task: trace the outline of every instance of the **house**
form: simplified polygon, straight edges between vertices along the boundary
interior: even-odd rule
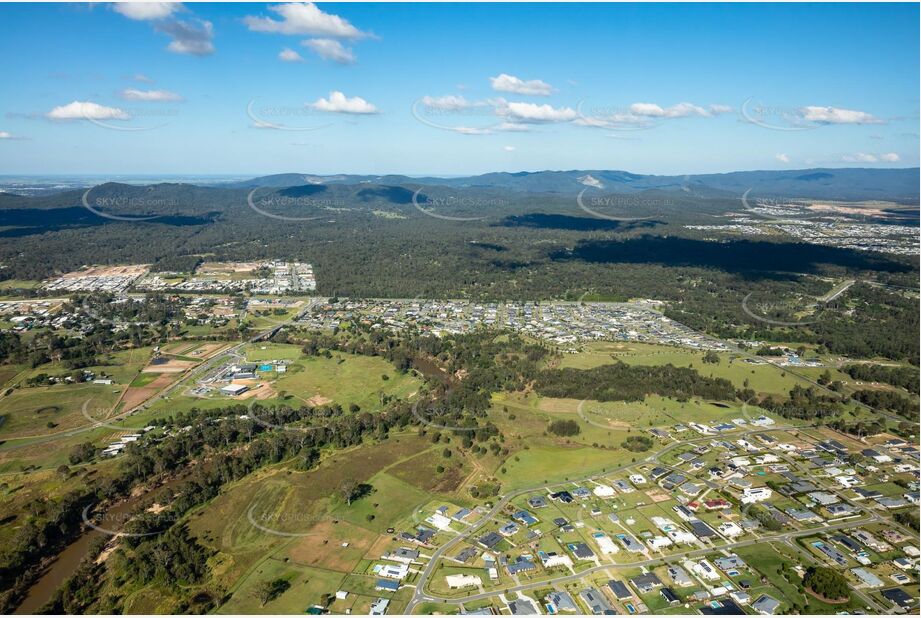
[[[747,487],[742,490],[741,502],[745,504],[752,504],[766,500],[771,497],[772,493],[773,493],[771,489],[766,487],[759,487],[755,488]]]
[[[518,574],[536,569],[536,564],[532,561],[531,557],[522,555],[507,564],[506,568],[509,574],[513,576]]]
[[[370,608],[369,615],[385,615],[387,609],[390,603],[390,599],[381,598],[377,598],[372,604]]]
[[[681,601],[672,589],[665,587],[660,590],[661,596],[670,604],[676,604]]]
[[[750,603],[751,599],[750,595],[743,591],[732,591],[729,596],[738,604],[741,605],[746,605]]]
[[[725,522],[716,528],[720,534],[730,539],[735,538],[744,534],[744,530],[740,526],[733,522]]]
[[[385,579],[377,579],[375,586],[375,590],[380,591],[391,592],[395,592],[399,590],[400,584],[398,581],[393,581]]]
[[[564,591],[554,591],[545,596],[545,600],[548,608],[553,614],[558,614],[562,612],[574,613],[578,613],[579,609],[574,600],[568,592]]]
[[[638,542],[633,536],[625,533],[618,533],[614,535],[628,551],[636,553],[645,553],[645,549],[643,545]]]
[[[776,614],[781,602],[768,595],[763,594],[750,606],[760,614],[765,615],[772,615]]]
[[[861,567],[852,568],[851,571],[863,584],[869,587],[879,587],[883,585],[883,581],[873,573]]]
[[[694,535],[698,537],[699,539],[704,540],[718,536],[715,530],[704,522],[698,519],[693,519],[687,522]]]
[[[802,523],[809,523],[822,521],[822,518],[813,511],[806,509],[801,509],[793,507],[785,509],[786,514],[796,521]]]
[[[512,515],[513,519],[526,526],[531,526],[539,523],[539,520],[527,511],[521,510]]]
[[[701,578],[708,581],[714,581],[719,580],[720,576],[716,569],[707,560],[703,559],[695,563],[694,561],[690,565],[692,571]]]
[[[528,504],[533,508],[545,508],[548,504],[546,500],[543,496],[534,496],[528,499]]]
[[[540,613],[530,599],[523,597],[512,601],[508,605],[509,609],[512,615],[536,615]]]
[[[615,610],[601,592],[594,588],[587,588],[579,593],[580,597],[589,609],[593,615],[602,615],[609,614]]]
[[[488,549],[492,549],[502,541],[502,537],[495,532],[490,532],[478,538],[478,543],[482,545]]]
[[[875,538],[873,535],[866,531],[862,530],[858,530],[851,535],[866,546],[876,551],[886,551],[890,549],[890,545]]]
[[[454,560],[461,563],[466,563],[477,555],[477,550],[473,547],[467,547],[453,557],[453,561]]]
[[[732,570],[739,570],[745,568],[747,566],[743,560],[736,554],[731,554],[728,556],[720,556],[714,560],[714,564],[721,570],[725,572]]]
[[[888,600],[906,610],[910,608],[914,603],[914,601],[910,595],[900,588],[892,588],[881,592],[881,595]]]
[[[416,550],[412,550],[407,548],[399,548],[382,557],[382,558],[406,564],[412,563],[418,559],[420,552]]]
[[[593,492],[595,496],[602,498],[609,498],[614,496],[616,492],[613,488],[607,485],[602,484],[598,484],[593,488]]]
[[[662,582],[654,573],[650,572],[632,578],[629,580],[631,584],[635,588],[642,593],[647,593],[664,584]]]
[[[615,580],[609,580],[607,586],[616,599],[620,601],[624,601],[632,599],[633,595],[626,586],[623,581]]]
[[[592,537],[597,544],[601,553],[606,555],[618,553],[619,549],[609,536],[603,533],[599,532],[593,534]]]
[[[676,586],[683,587],[687,587],[693,585],[693,581],[685,569],[679,566],[668,567],[668,574]]]
[[[538,551],[538,556],[542,564],[545,568],[564,567],[573,567],[573,560],[568,556],[563,554],[559,554],[553,551],[549,552]]]
[[[550,494],[550,499],[556,500],[562,503],[567,504],[572,503],[574,500],[573,495],[568,491],[561,491]]]
[[[373,569],[374,572],[381,577],[391,579],[402,580],[408,575],[409,567],[407,564],[400,564],[396,565],[392,564],[377,564]]]
[[[721,615],[732,616],[745,615],[746,613],[736,602],[730,599],[721,599],[713,601],[708,604],[698,608],[701,614],[706,615]]]
[[[508,537],[513,535],[518,532],[519,528],[518,524],[514,522],[510,522],[499,528],[498,532],[502,535]]]
[[[594,553],[585,543],[580,542],[576,543],[569,543],[567,546],[571,553],[577,558],[581,560],[590,560],[596,557]]]
[[[461,589],[471,587],[480,587],[482,584],[480,577],[467,574],[453,574],[445,576],[445,579],[447,584],[450,589]]]

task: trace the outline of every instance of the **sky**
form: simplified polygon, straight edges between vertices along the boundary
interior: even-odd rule
[[[919,4],[361,4],[357,3],[225,4],[50,4],[0,4],[0,173],[28,175],[79,174],[269,174],[274,173],[456,175],[546,169],[614,169],[646,174],[718,173],[738,170],[828,167],[913,167],[919,165]]]

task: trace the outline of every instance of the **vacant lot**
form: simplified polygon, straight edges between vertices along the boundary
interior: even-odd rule
[[[379,406],[381,393],[392,397],[405,398],[417,390],[420,384],[419,380],[407,374],[399,374],[391,364],[379,358],[338,353],[331,358],[319,357],[302,358],[289,366],[287,373],[280,374],[275,386],[278,391],[284,391],[306,401],[318,395],[346,407],[353,403],[369,411]]]
[[[111,410],[124,386],[81,384],[15,389],[11,394],[0,399],[0,415],[3,419],[0,425],[0,438],[5,439],[58,432],[92,424],[82,413],[82,407],[87,401],[89,414],[94,418],[102,418]]]

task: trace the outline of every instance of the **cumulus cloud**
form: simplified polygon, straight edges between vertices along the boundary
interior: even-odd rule
[[[676,118],[693,116],[706,117],[711,116],[711,112],[700,106],[691,103],[684,102],[665,108],[653,103],[635,103],[631,105],[629,109],[631,113],[637,116],[659,118]]]
[[[427,107],[432,109],[445,110],[456,110],[465,109],[473,106],[474,104],[463,97],[459,95],[447,95],[438,97],[434,97],[426,95],[421,99],[421,103]]]
[[[874,163],[878,161],[878,159],[875,155],[866,153],[857,153],[852,155],[844,155],[842,158],[843,161],[852,162],[870,163]]]
[[[361,31],[346,20],[336,15],[324,12],[312,2],[298,3],[297,2],[270,6],[269,9],[280,16],[281,21],[266,17],[246,16],[243,21],[251,31],[292,35],[306,35],[324,37],[344,38],[353,40],[369,36],[369,34]]]
[[[577,116],[576,111],[567,107],[555,108],[548,104],[544,104],[540,105],[532,103],[520,102],[509,102],[500,113],[506,113],[516,120],[528,122],[562,122],[574,120]]]
[[[554,90],[551,85],[538,79],[532,80],[523,80],[519,78],[508,74],[503,73],[497,76],[489,78],[492,88],[497,91],[514,93],[523,95],[542,96],[549,96]]]
[[[176,93],[164,90],[150,90],[124,89],[119,93],[122,99],[133,101],[158,102],[173,102],[182,101],[183,97]]]
[[[331,91],[328,98],[321,98],[313,103],[308,105],[308,107],[317,111],[335,113],[358,114],[374,114],[378,113],[378,108],[361,97],[354,97],[350,98],[340,91]]]
[[[355,62],[356,58],[351,49],[346,47],[337,40],[326,38],[304,40],[301,44],[310,49],[323,59],[343,64],[351,64]]]
[[[882,124],[882,121],[871,114],[866,112],[832,107],[814,106],[806,106],[799,110],[804,120],[815,122],[821,124]]]
[[[885,153],[880,155],[880,160],[887,162],[896,162],[900,161],[900,156],[896,153]]]
[[[165,19],[183,6],[179,3],[167,2],[119,2],[111,4],[114,11],[132,20],[144,21]]]
[[[198,25],[178,20],[170,20],[158,23],[155,27],[157,31],[168,35],[173,39],[166,48],[175,53],[204,56],[214,53],[213,38],[213,26],[211,22],[202,20]]]
[[[525,132],[530,131],[530,127],[526,124],[513,122],[504,122],[497,126],[497,130],[501,131],[514,132]]]
[[[46,117],[53,120],[70,120],[81,119],[104,120],[127,120],[131,118],[126,112],[118,108],[108,107],[89,101],[74,101],[68,104],[56,107],[46,114]]]
[[[304,60],[299,53],[289,48],[284,48],[278,55],[279,59],[285,62],[303,62]]]
[[[789,157],[787,154],[783,153],[779,153],[775,155],[775,159],[780,162],[785,163],[789,163],[790,161]]]

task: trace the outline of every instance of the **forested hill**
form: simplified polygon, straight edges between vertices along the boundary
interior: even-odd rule
[[[396,175],[339,175],[325,176],[294,173],[278,174],[229,183],[223,186],[242,188],[259,187],[282,187],[309,184],[321,185],[342,184],[351,185],[369,183],[412,187],[437,186],[472,189],[500,189],[514,192],[556,194],[575,194],[588,188],[628,194],[651,190],[678,191],[717,195],[738,196],[750,189],[758,196],[765,197],[847,200],[883,200],[911,203],[919,200],[919,168],[887,169],[855,168],[817,168],[800,170],[760,171],[740,171],[721,174],[686,175],[642,175],[624,171],[598,170],[543,171],[510,173],[500,172],[464,177],[415,177]]]

